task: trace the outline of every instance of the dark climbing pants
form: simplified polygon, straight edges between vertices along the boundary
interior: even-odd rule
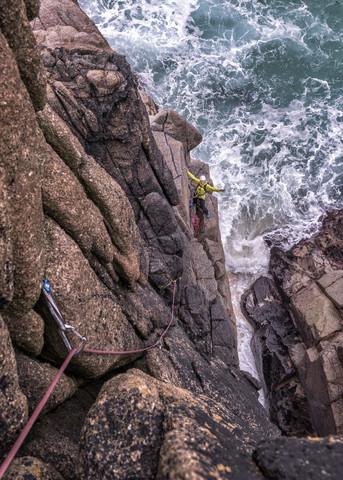
[[[208,215],[208,211],[205,205],[205,201],[204,199],[196,198],[195,197],[195,202],[194,202],[197,206],[201,208],[205,214],[206,215]]]

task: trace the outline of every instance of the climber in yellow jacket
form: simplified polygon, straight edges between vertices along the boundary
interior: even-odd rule
[[[199,179],[192,175],[187,167],[185,167],[187,173],[190,178],[198,185],[193,199],[190,204],[190,207],[192,207],[194,203],[198,204],[205,214],[206,218],[210,218],[210,214],[207,209],[205,205],[205,198],[206,192],[223,192],[226,190],[210,186],[203,174]]]

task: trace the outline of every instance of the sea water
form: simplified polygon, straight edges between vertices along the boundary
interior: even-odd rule
[[[251,329],[242,316],[239,308],[240,294],[259,276],[267,272],[269,253],[266,239],[286,247],[317,230],[326,211],[335,208],[342,208],[343,174],[342,134],[343,120],[343,0],[79,0],[80,6],[94,21],[113,49],[124,54],[139,78],[141,85],[159,106],[176,110],[202,133],[204,142],[191,153],[193,157],[209,163],[214,184],[227,190],[219,195],[220,222],[238,325],[239,355],[241,368],[257,374],[250,348]]]

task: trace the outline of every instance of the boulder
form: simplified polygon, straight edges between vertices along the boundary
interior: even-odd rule
[[[124,315],[115,296],[99,279],[75,242],[51,219],[46,218],[46,276],[50,283],[60,309],[67,323],[75,327],[79,333],[87,338],[87,347],[105,350],[129,350],[141,347],[141,341],[136,335],[133,328]],[[84,354],[73,359],[71,363],[73,370],[86,377],[96,377],[102,375],[111,368],[126,363],[131,359],[127,356],[117,356],[109,355],[105,356]],[[66,358],[67,352],[58,331],[56,323],[49,314],[42,298],[37,308],[46,321],[46,339],[45,354],[61,361]],[[73,345],[78,338],[75,337],[70,339]]]
[[[242,436],[240,421],[235,415],[231,415],[218,403],[211,401],[205,396],[196,396],[190,392],[159,381],[137,370],[131,370],[112,379],[105,384],[89,413],[83,429],[78,474],[80,479],[104,479],[118,477],[142,479],[149,478],[192,478],[198,476],[202,478],[247,478],[260,479],[261,475],[256,469],[247,454],[252,448],[246,436]]]
[[[34,457],[29,456],[23,457],[15,458],[8,469],[4,477],[4,480],[26,480],[30,477],[30,480],[65,480],[51,465],[41,461]]]
[[[12,319],[8,323],[8,327],[13,343],[19,348],[31,355],[38,356],[42,351],[44,344],[44,321],[40,315],[32,309],[24,314],[14,312],[10,318]]]
[[[33,21],[32,25],[36,39],[38,45],[44,44],[47,48],[53,49],[62,45],[69,49],[80,48],[103,51],[111,51],[109,46],[105,39],[101,36],[93,21],[81,10],[76,2],[72,0],[59,0],[58,4],[53,0],[40,0],[40,6],[38,18]]]
[[[342,329],[343,319],[336,307],[332,302],[319,288],[315,283],[314,283],[307,288],[303,289],[291,297],[291,306],[294,317],[294,320],[303,340],[307,347],[316,346],[320,341]]]
[[[78,459],[80,435],[82,427],[89,409],[94,402],[100,387],[94,381],[91,385],[87,385],[79,389],[74,396],[68,399],[51,411],[42,417],[33,427],[20,450],[21,455],[34,457],[53,466],[56,471],[56,479],[59,478],[57,474],[61,475],[64,480],[75,480],[76,476],[75,471]]]
[[[197,129],[186,121],[183,117],[173,110],[169,109],[163,109],[154,116],[151,120],[151,129],[154,131],[162,132],[178,141],[182,142],[187,152],[195,148],[202,140],[202,136]]]

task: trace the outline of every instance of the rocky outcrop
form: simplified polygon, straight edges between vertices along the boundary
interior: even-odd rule
[[[287,433],[312,433],[311,422],[319,435],[341,434],[343,417],[342,403],[343,399],[342,383],[343,375],[342,338],[343,322],[342,311],[343,262],[342,211],[334,211],[327,215],[319,232],[310,238],[300,242],[287,252],[275,247],[271,250],[270,270],[274,280],[260,278],[243,297],[243,307],[247,316],[257,327],[255,342],[264,376],[272,411],[281,417],[278,422]],[[285,399],[287,395],[288,405],[285,411]]]
[[[175,479],[188,477],[211,478],[244,478],[242,474],[257,479],[261,477],[248,455],[242,456],[241,451],[250,452],[254,441],[262,434],[252,420],[250,424],[231,410],[230,414],[222,403],[211,400],[206,395],[195,395],[189,391],[159,381],[137,370],[132,370],[107,382],[103,387],[96,402],[89,412],[82,432],[81,449],[78,471],[80,479],[100,478],[104,479],[118,477],[143,479],[150,478],[164,479],[169,478]],[[111,429],[106,428],[108,424],[112,425]]]
[[[87,338],[87,348],[107,350],[137,350],[155,343],[174,319],[159,348],[127,355],[101,355],[84,352],[73,359],[4,478],[87,479],[122,477],[127,478],[237,478],[263,478],[251,455],[261,440],[279,437],[279,430],[269,420],[258,400],[256,384],[237,368],[236,333],[219,227],[215,195],[208,195],[209,221],[202,218],[196,236],[191,225],[189,202],[192,190],[184,172],[185,165],[196,175],[206,174],[210,178],[208,166],[191,158],[190,152],[201,140],[201,134],[174,111],[161,109],[137,88],[137,81],[124,57],[111,50],[94,25],[72,0],[41,0],[39,10],[36,0],[5,2],[0,22],[0,87],[4,93],[0,113],[0,161],[0,286],[1,338],[0,364],[1,458],[5,455],[31,412],[68,353],[41,292],[42,280],[48,278],[64,320]],[[34,45],[29,23],[37,15],[31,24],[39,49]],[[77,347],[77,338],[71,333],[68,340]],[[330,279],[330,296],[335,296]],[[32,56],[32,72],[27,60]]]

